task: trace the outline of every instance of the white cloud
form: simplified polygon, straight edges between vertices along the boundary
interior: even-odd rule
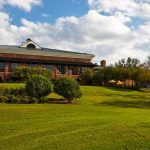
[[[0,44],[18,44],[27,38],[32,38],[36,42],[38,42],[41,46],[46,47],[59,49],[63,49],[73,51],[83,52],[95,54],[96,56],[94,60],[95,62],[99,62],[102,59],[107,59],[108,63],[112,63],[123,57],[136,57],[140,59],[144,59],[148,55],[150,55],[149,49],[150,49],[149,43],[150,41],[150,23],[149,19],[134,29],[132,29],[125,23],[133,23],[132,21],[131,14],[130,16],[125,13],[119,10],[114,13],[110,15],[105,15],[96,10],[91,10],[83,16],[79,17],[74,17],[74,16],[58,18],[55,24],[36,22],[30,21],[24,18],[21,19],[21,26],[12,25],[10,17],[7,13],[0,12],[0,34],[1,32],[0,40]],[[114,3],[115,6],[125,10],[127,6],[119,6],[123,4]],[[108,11],[112,6],[108,4],[106,5],[104,1],[111,2],[107,0],[103,1],[107,8]],[[131,3],[134,7],[139,7],[137,2]],[[134,9],[130,9],[130,13],[132,10],[137,15]],[[132,0],[126,0],[127,3]],[[91,0],[92,2],[97,0]],[[96,2],[100,2],[99,0]]]
[[[25,10],[26,11],[30,11],[33,5],[39,5],[43,2],[40,0],[0,0],[0,5],[1,7],[5,5],[11,5],[12,6],[21,8]]]
[[[104,12],[112,14],[115,14],[116,12],[120,12],[125,15],[134,17],[136,16],[144,18],[150,18],[150,1],[148,0],[87,0],[89,5],[90,5],[91,9],[97,10],[99,12]]]

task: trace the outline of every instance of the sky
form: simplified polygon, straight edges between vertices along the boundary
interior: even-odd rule
[[[52,48],[63,50],[90,53],[96,55],[92,62],[99,63],[101,59],[106,59],[108,64],[116,62],[118,59],[130,57],[137,58],[141,60],[145,60],[150,54],[150,0],[21,0],[0,0],[0,45],[19,45],[28,38],[30,38],[41,46],[43,47]]]

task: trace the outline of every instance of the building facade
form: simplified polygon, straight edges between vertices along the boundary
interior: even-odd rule
[[[74,52],[60,50],[45,48],[41,47],[36,43],[30,39],[27,39],[23,44],[19,46],[15,46],[1,45],[0,48],[0,80],[1,82],[5,80],[10,80],[11,73],[14,71],[17,66],[23,66],[42,67],[52,71],[54,77],[59,78],[62,76],[73,78],[79,78],[81,73],[87,68],[91,68],[95,66],[91,62],[91,61],[94,57],[95,56],[91,54]]]

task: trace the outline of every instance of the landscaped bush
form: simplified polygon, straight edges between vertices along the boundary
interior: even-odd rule
[[[15,95],[11,95],[11,99],[10,99],[12,104],[17,104],[22,103],[21,100],[21,96],[20,95],[16,96]]]
[[[78,83],[78,82],[73,79],[66,78],[62,78],[58,80],[55,84],[55,85],[54,89],[56,93],[62,96],[67,100],[71,102],[73,100],[81,97],[82,93],[81,92],[80,87]]]
[[[81,75],[81,84],[84,85],[92,85],[92,81],[94,72],[92,69],[86,69]]]
[[[27,80],[25,88],[26,92],[28,96],[37,98],[40,102],[42,96],[43,97],[44,97],[51,93],[53,91],[53,87],[51,81],[45,77],[40,75],[35,75],[31,77]]]
[[[8,97],[6,96],[1,95],[0,98],[0,103],[7,103],[8,101]]]
[[[46,69],[47,68],[37,67],[31,67],[27,66],[29,67],[25,66],[19,66],[12,72],[11,77],[12,79],[18,81],[23,81],[21,82],[25,81],[31,77],[31,76],[36,75],[41,75],[50,79],[52,78],[52,73],[51,71]]]
[[[39,100],[38,99],[34,97],[30,97],[30,101],[29,102],[30,104],[34,104],[38,103]]]
[[[4,95],[6,96],[0,96],[0,103],[5,103],[20,104],[33,104],[37,102],[37,99],[36,98],[32,98],[28,96],[24,96],[18,95],[19,96],[11,95],[6,95],[8,96]]]
[[[0,103],[10,103],[17,104],[15,103],[20,104],[36,103],[35,102],[35,100],[34,100],[28,96],[27,95],[25,91],[25,88],[21,87],[22,88],[10,88],[6,87],[8,88],[2,87],[4,88],[0,88]]]
[[[55,92],[60,95],[64,97],[66,99],[54,99],[47,97],[52,91],[53,90],[53,86],[51,82],[47,78],[40,75],[35,75],[31,77],[27,80],[27,82],[25,88],[24,87],[18,88],[0,88],[0,103],[4,103],[21,104],[40,103],[66,103],[70,102],[74,99],[80,98],[81,96],[80,86],[79,86],[78,82],[73,79],[71,79],[63,78],[54,82],[55,84]]]
[[[32,87],[31,92],[36,93],[37,95],[37,97],[29,96],[24,87],[18,88],[1,87],[0,90],[0,103],[4,103],[21,104],[27,104],[40,102],[41,103],[48,103],[48,100],[47,100],[43,98],[41,102],[40,99],[42,99],[38,96],[47,96],[51,91],[52,93],[52,85],[50,81],[45,77],[36,75],[29,81],[32,81],[27,83],[31,83],[29,87],[31,88],[31,85],[33,85],[33,89]]]
[[[25,90],[25,88],[18,88],[16,89],[10,89],[10,94],[13,95],[18,95],[25,96],[26,95]]]
[[[38,102],[41,103],[49,103],[50,101],[51,100],[47,97],[42,97],[40,101]]]
[[[29,96],[22,96],[24,97],[20,97],[20,103],[25,104],[33,103],[33,102]]]
[[[22,96],[26,95],[25,90],[25,88],[1,88],[0,91],[0,95],[22,95]]]

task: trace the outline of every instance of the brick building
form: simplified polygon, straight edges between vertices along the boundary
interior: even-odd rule
[[[16,46],[0,45],[0,81],[7,80],[11,79],[10,78],[11,72],[18,66],[25,66],[42,67],[51,70],[53,74],[56,78],[58,78],[63,75],[63,76],[75,78],[79,78],[80,75],[83,70],[87,68],[91,68],[95,65],[91,63],[91,61],[94,57],[94,55],[90,54],[74,52],[60,50],[45,48],[40,47],[39,45],[30,39],[27,39],[22,45],[18,46]]]

